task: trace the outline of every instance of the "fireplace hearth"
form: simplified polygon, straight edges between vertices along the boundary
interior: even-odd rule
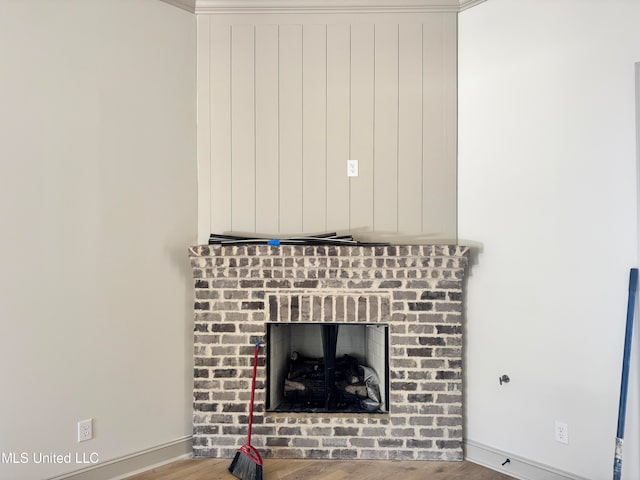
[[[462,299],[468,247],[453,245],[337,246],[198,245],[190,248],[195,290],[193,454],[197,457],[231,458],[245,439],[255,341],[264,341],[266,345],[260,352],[252,442],[267,458],[308,458],[421,460],[462,460]],[[302,362],[294,367],[321,370],[316,379],[323,388],[304,401],[313,407],[277,411],[284,400],[284,379],[290,375],[293,356]],[[348,372],[359,372],[349,380],[368,385],[361,373],[369,366],[378,376],[381,402],[379,410],[354,412],[345,400],[363,406],[362,384],[353,388],[351,396],[341,393]],[[379,333],[378,341],[386,351],[387,370],[354,344],[344,348],[340,335],[352,329],[350,336],[356,339]],[[295,336],[317,342],[309,348],[306,341],[283,345]],[[285,334],[273,333],[284,328],[294,329]],[[326,358],[336,359],[333,368]]]

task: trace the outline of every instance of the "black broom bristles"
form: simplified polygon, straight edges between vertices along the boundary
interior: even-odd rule
[[[241,480],[262,480],[262,465],[257,464],[250,456],[241,451],[238,451],[228,469],[231,474]]]

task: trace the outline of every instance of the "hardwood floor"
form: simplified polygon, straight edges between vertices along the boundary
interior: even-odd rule
[[[263,469],[264,480],[408,480],[514,480],[513,478],[469,462],[366,461],[266,459]],[[128,478],[127,480],[232,480],[236,478],[227,471],[230,463],[230,459],[189,459],[175,462]]]

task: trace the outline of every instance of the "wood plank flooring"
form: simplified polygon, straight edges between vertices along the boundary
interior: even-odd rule
[[[263,476],[264,480],[408,480],[516,480],[508,476],[469,462],[378,461],[312,460],[267,459],[263,468]],[[174,462],[128,478],[127,480],[232,480],[236,478],[227,471],[230,459],[188,459]]]

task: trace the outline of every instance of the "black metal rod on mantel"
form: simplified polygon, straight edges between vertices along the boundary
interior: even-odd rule
[[[389,244],[385,242],[384,243],[362,242],[354,240],[351,234],[339,235],[335,232],[324,233],[308,236],[296,236],[285,238],[261,237],[252,237],[211,233],[208,242],[209,245],[260,245],[279,246],[288,245],[319,246],[388,246]]]
[[[331,411],[337,409],[337,392],[335,384],[335,373],[336,353],[338,329],[338,325],[322,325],[322,336],[323,350],[325,369],[325,406],[326,410]]]

